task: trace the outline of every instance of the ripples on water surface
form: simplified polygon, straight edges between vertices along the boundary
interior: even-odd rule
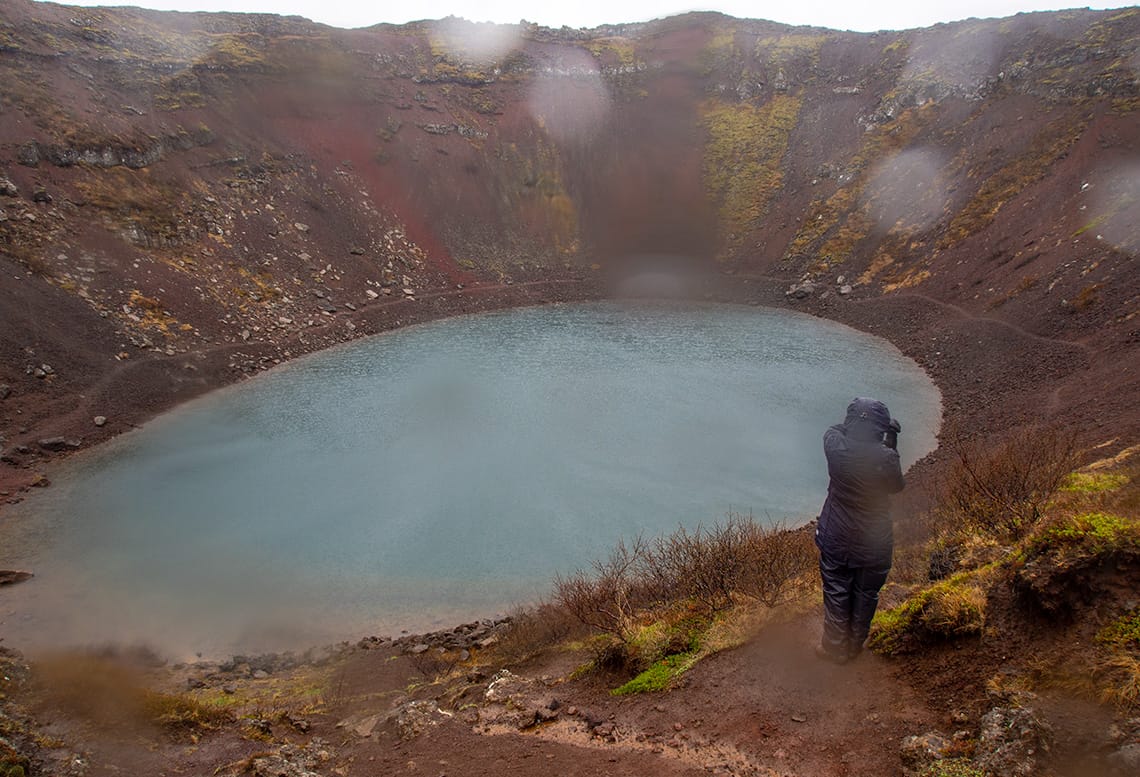
[[[729,510],[798,523],[815,516],[827,485],[820,436],[857,393],[882,398],[904,425],[899,448],[906,466],[935,447],[940,396],[923,372],[886,342],[833,323],[782,311],[731,306],[663,307],[590,304],[534,308],[456,318],[378,336],[306,358],[178,409],[53,473],[56,486],[0,516],[0,567],[33,567],[36,579],[0,593],[0,635],[16,646],[49,639],[81,642],[142,641],[176,653],[271,649],[328,639],[445,626],[476,615],[492,615],[548,591],[551,578],[605,554],[617,539],[721,520]]]

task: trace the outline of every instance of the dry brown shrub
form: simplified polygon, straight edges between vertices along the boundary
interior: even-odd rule
[[[412,667],[425,679],[431,681],[441,677],[450,677],[457,666],[465,660],[461,651],[457,650],[450,650],[440,647],[434,647],[422,652],[409,652],[403,654]]]
[[[511,620],[495,649],[498,656],[508,664],[517,664],[525,662],[577,635],[582,633],[582,623],[564,607],[550,602],[542,602],[532,607],[518,609],[511,615]]]
[[[754,524],[737,516],[730,516],[727,522],[707,528],[699,526],[691,532],[682,527],[671,534],[657,539],[640,560],[640,570],[645,579],[652,581],[652,589],[660,601],[692,598],[712,612],[728,608],[747,570],[746,553]]]
[[[583,571],[556,579],[554,601],[582,623],[600,632],[612,635],[626,644],[637,630],[639,614],[660,606],[685,601],[693,602],[709,615],[732,606],[737,596],[744,595],[771,607],[779,603],[793,581],[814,568],[817,558],[810,531],[789,531],[778,525],[767,527],[757,524],[751,516],[730,515],[725,522],[690,530],[683,528],[649,543],[639,538],[631,546],[621,542],[606,561],[594,564],[593,574]]]
[[[636,572],[639,561],[646,554],[647,546],[640,536],[629,545],[621,539],[606,560],[593,562],[592,574],[581,569],[567,576],[557,575],[554,584],[554,600],[582,623],[598,631],[611,634],[624,642],[630,636],[638,609],[648,603],[649,585]]]
[[[946,523],[965,523],[967,528],[1001,539],[1018,539],[1038,523],[1048,502],[1057,492],[1065,478],[1079,463],[1074,435],[1054,429],[1028,428],[1017,431],[996,445],[988,446],[976,439],[955,439],[946,444],[954,460],[939,485],[939,509]]]
[[[812,533],[805,530],[789,530],[778,524],[767,528],[754,525],[749,538],[747,571],[741,586],[742,591],[754,597],[770,608],[779,604],[794,581],[817,566],[818,554]]]

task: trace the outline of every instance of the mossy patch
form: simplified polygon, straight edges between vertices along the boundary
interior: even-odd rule
[[[237,70],[260,70],[266,68],[267,63],[265,51],[269,41],[262,35],[255,33],[235,33],[214,36],[208,53],[202,58],[203,62],[216,66]]]
[[[594,38],[584,44],[588,51],[606,67],[617,68],[623,70],[637,67],[639,63],[634,43],[631,39],[616,37],[608,38]]]
[[[739,249],[747,234],[758,227],[770,201],[782,190],[784,178],[782,162],[788,148],[789,137],[798,120],[803,99],[792,95],[776,95],[762,105],[709,100],[701,108],[702,122],[708,132],[704,153],[704,178],[707,191],[719,204],[724,237],[724,254],[729,255]]]
[[[1068,476],[1061,487],[1061,491],[1072,493],[1096,493],[1117,490],[1129,482],[1127,475],[1117,473],[1075,472]]]
[[[716,30],[700,53],[701,70],[703,75],[708,76],[718,72],[731,71],[740,67],[741,56],[736,44],[736,30],[733,26]]]
[[[877,612],[873,621],[868,646],[877,652],[895,654],[909,651],[918,643],[981,634],[985,625],[988,586],[996,566],[992,564],[978,569],[956,574],[919,592],[897,607]]]
[[[682,675],[692,667],[697,661],[697,655],[693,653],[682,653],[668,656],[658,661],[626,683],[610,692],[615,695],[625,695],[666,690]]]
[[[869,204],[862,195],[869,181],[868,170],[874,163],[907,146],[926,124],[931,114],[923,108],[913,108],[904,111],[895,119],[866,134],[860,149],[846,166],[846,173],[853,180],[850,184],[842,186],[828,198],[814,201],[804,218],[803,225],[785,250],[785,259],[809,256],[816,256],[812,271],[823,273],[851,258],[857,244],[869,234],[873,225]],[[892,262],[879,262],[879,270]]]
[[[1111,648],[1120,649],[1140,650],[1140,608],[1133,608],[1101,629],[1096,636],[1096,642]]]
[[[1025,555],[1030,558],[1050,552],[1078,552],[1084,555],[1096,555],[1131,549],[1140,549],[1140,524],[1135,519],[1102,512],[1091,512],[1068,517],[1048,525],[1028,540]]]
[[[995,172],[986,175],[976,193],[954,216],[938,244],[939,249],[948,248],[990,225],[1004,206],[1031,185],[1048,175],[1058,160],[1064,156],[1081,135],[1087,125],[1087,118],[1063,118],[1050,123],[1036,136],[1027,151]],[[982,171],[974,170],[969,173],[972,178],[983,177]]]
[[[927,766],[919,773],[919,777],[987,777],[986,772],[976,767],[969,759],[961,758],[950,758],[935,761]]]
[[[818,62],[820,49],[829,36],[822,34],[790,34],[761,38],[757,40],[754,51],[757,58],[766,61],[769,65],[777,66],[797,60],[805,60],[813,64]]]

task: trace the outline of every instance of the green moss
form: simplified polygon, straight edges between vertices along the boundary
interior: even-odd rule
[[[929,112],[920,108],[903,111],[897,118],[878,127],[865,135],[861,148],[848,163],[847,169],[853,178],[852,184],[840,188],[825,200],[816,200],[809,209],[802,226],[785,251],[785,259],[806,256],[816,256],[814,270],[823,272],[849,258],[857,245],[870,231],[873,225],[869,206],[861,197],[868,181],[867,171],[876,162],[909,144],[926,124]]]
[[[725,253],[729,255],[739,248],[748,233],[757,227],[771,200],[783,187],[782,161],[787,151],[790,135],[798,119],[803,99],[790,95],[776,95],[762,106],[713,100],[702,105],[702,120],[708,134],[704,152],[704,177],[707,190],[720,205],[721,222],[725,235]]]
[[[647,665],[673,654],[696,654],[699,650],[711,624],[706,618],[694,615],[674,614],[654,621],[637,629],[629,639],[629,647],[632,654],[642,665]]]
[[[1027,151],[992,174],[986,175],[975,195],[955,215],[938,244],[939,249],[948,248],[990,225],[1004,206],[1032,184],[1045,177],[1078,139],[1087,124],[1087,119],[1063,119],[1052,122],[1039,133]],[[981,176],[980,171],[971,171],[971,177]]]
[[[1074,516],[1048,526],[1036,535],[1030,538],[1026,545],[1026,557],[1031,558],[1051,551],[1062,552],[1076,549],[1088,554],[1100,554],[1132,549],[1140,549],[1140,525],[1136,520],[1102,512],[1093,512]]]
[[[919,777],[987,777],[986,772],[976,767],[969,759],[961,758],[940,759],[928,765],[919,773]]]
[[[247,34],[230,34],[213,36],[212,45],[203,60],[211,64],[239,70],[254,70],[263,69],[267,64],[265,53],[267,42],[263,36],[255,33]]]
[[[606,66],[623,68],[636,66],[638,62],[635,46],[631,40],[624,38],[601,38],[588,41],[585,45],[590,52]]]
[[[915,642],[936,639],[949,639],[981,633],[985,625],[988,582],[997,565],[991,564],[975,570],[959,573],[918,592],[897,607],[877,612],[873,620],[868,646],[878,652],[892,654],[904,651]]]
[[[1073,493],[1094,493],[1117,490],[1126,484],[1129,480],[1126,475],[1114,473],[1074,472],[1067,477],[1061,487],[1061,491]]]
[[[1098,632],[1095,638],[1097,642],[1110,648],[1140,650],[1140,608],[1133,608],[1114,621],[1107,625]]]
[[[666,690],[672,685],[675,680],[691,668],[697,662],[697,656],[693,653],[682,653],[668,656],[658,661],[628,682],[610,692],[615,695],[625,695]]]
[[[908,40],[902,37],[900,37],[885,46],[883,50],[883,54],[890,54],[896,52],[900,52],[904,53],[909,50],[910,45]]]
[[[1133,112],[1140,108],[1140,98],[1134,97],[1130,98],[1118,98],[1113,100],[1112,105],[1112,111],[1118,115],[1125,115]]]
[[[818,61],[819,51],[823,44],[827,40],[827,36],[822,34],[792,34],[762,38],[757,41],[755,48],[755,53],[758,58],[766,59],[770,65],[778,66],[800,58],[805,59],[813,63]]]

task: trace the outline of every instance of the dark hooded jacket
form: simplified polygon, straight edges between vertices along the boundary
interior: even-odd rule
[[[815,540],[821,551],[836,561],[853,567],[890,566],[893,547],[893,535],[888,496],[903,490],[904,484],[898,452],[883,442],[884,436],[890,429],[891,417],[885,405],[875,400],[858,398],[849,405],[845,422],[831,427],[824,433],[824,447],[830,479],[827,498],[821,512]]]

